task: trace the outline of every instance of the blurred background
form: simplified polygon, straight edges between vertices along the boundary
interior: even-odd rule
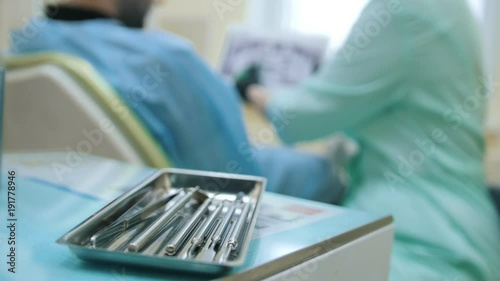
[[[333,54],[344,41],[361,10],[369,0],[331,1],[308,0],[169,0],[155,8],[149,19],[148,28],[166,30],[177,34],[191,41],[201,56],[214,68],[218,68],[223,52],[224,41],[229,29],[237,24],[268,32],[292,32],[323,35],[329,38],[328,54]],[[468,0],[471,8],[476,16],[483,33],[485,61],[488,73],[498,85],[500,81],[500,0]],[[23,25],[30,17],[42,15],[42,8],[45,0],[0,0],[0,49],[7,50],[9,43],[9,31]],[[490,100],[487,125],[488,145],[487,163],[489,182],[500,187],[500,174],[493,171],[500,171],[500,89],[497,85],[494,96]],[[246,113],[250,132],[268,125],[261,117],[247,109]],[[329,8],[325,9],[326,4]]]

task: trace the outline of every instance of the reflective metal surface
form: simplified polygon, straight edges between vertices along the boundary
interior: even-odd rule
[[[62,237],[57,242],[68,247],[79,257],[86,260],[105,261],[143,266],[203,273],[216,273],[243,264],[248,246],[256,221],[261,199],[267,181],[263,178],[230,174],[174,169],[164,169],[135,188],[127,192],[103,208]]]

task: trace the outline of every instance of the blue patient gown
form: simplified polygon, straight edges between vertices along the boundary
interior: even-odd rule
[[[15,53],[24,54],[48,51],[55,51],[80,57],[90,62],[103,77],[109,82],[141,120],[166,152],[176,167],[194,169],[267,176],[269,181],[268,190],[320,201],[333,202],[338,194],[331,167],[326,159],[293,151],[289,149],[253,149],[248,153],[250,145],[247,137],[237,94],[196,55],[190,44],[170,34],[157,31],[145,31],[127,28],[115,20],[101,19],[69,22],[48,19],[29,24],[23,29],[13,32],[11,50]],[[26,32],[33,26],[37,27],[35,32]]]

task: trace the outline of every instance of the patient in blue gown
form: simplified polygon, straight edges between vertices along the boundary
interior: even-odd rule
[[[197,55],[189,43],[167,32],[141,30],[153,0],[112,0],[108,1],[86,0],[71,0],[62,5],[46,7],[46,19],[33,19],[25,28],[12,33],[11,52],[19,54],[28,54],[47,51],[54,51],[80,57],[90,62],[103,77],[111,84],[159,143],[176,167],[264,176],[268,178],[267,190],[294,196],[331,203],[338,202],[341,192],[341,188],[328,159],[285,148],[252,147],[245,130],[238,94],[205,64]],[[28,27],[37,32],[25,32]]]

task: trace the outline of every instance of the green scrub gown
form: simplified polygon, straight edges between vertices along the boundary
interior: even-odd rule
[[[347,167],[351,178],[351,186],[343,205],[348,207],[394,216],[396,230],[390,276],[390,280],[493,281],[500,280],[500,221],[486,192],[483,158],[485,148],[483,135],[484,129],[485,106],[492,91],[488,84],[492,80],[483,73],[482,57],[478,27],[464,0],[373,0],[366,7],[342,48],[316,75],[294,90],[273,94],[266,112],[284,141],[289,143],[322,138],[338,132],[345,132],[359,142],[362,152]]]

